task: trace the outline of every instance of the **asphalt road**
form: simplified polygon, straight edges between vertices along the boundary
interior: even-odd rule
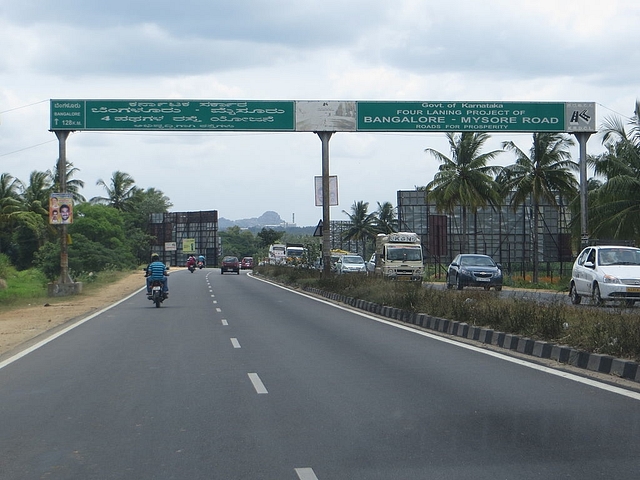
[[[636,479],[640,470],[640,396],[566,374],[556,375],[539,366],[417,332],[277,287],[246,275],[220,274],[219,270],[207,269],[190,274],[185,270],[171,274],[171,298],[158,310],[140,293],[83,323],[32,352],[0,366],[0,479],[223,479],[316,480],[493,479]]]

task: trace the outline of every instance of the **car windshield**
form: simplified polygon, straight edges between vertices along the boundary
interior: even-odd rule
[[[460,265],[469,266],[485,266],[492,267],[496,265],[491,258],[486,256],[464,256],[460,258]]]
[[[416,261],[422,260],[421,253],[421,249],[420,245],[415,247],[388,247],[387,252],[387,260]]]
[[[620,248],[605,248],[607,249],[602,249],[598,252],[599,258],[599,264],[603,266],[614,265],[640,265],[640,249]]]
[[[357,264],[361,264],[365,262],[364,261],[362,257],[358,256],[343,256],[343,263]]]

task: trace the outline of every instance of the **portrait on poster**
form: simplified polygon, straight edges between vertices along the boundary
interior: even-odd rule
[[[73,198],[72,194],[62,193],[51,193],[49,200],[49,224],[73,224]]]
[[[329,176],[329,206],[338,206],[338,193],[337,176]],[[323,193],[322,176],[314,176],[315,186],[315,206],[323,206]]]

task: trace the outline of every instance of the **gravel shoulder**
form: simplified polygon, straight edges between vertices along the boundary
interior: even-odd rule
[[[18,351],[27,346],[39,337],[50,331],[74,321],[79,320],[116,302],[143,287],[145,282],[144,273],[138,271],[129,274],[118,281],[87,293],[66,297],[47,298],[40,303],[0,312],[0,359],[8,354]]]

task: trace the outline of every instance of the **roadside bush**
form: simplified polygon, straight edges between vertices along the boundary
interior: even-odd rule
[[[10,266],[11,265],[8,257],[4,254],[0,254],[0,279],[6,279]]]
[[[112,238],[111,247],[89,240],[81,234],[74,234],[73,243],[68,246],[68,262],[69,270],[76,276],[81,276],[91,272],[95,273],[107,270],[127,270],[136,267],[136,259],[126,246]],[[58,278],[60,274],[60,245],[56,243],[47,243],[36,252],[34,259],[34,265],[44,273],[48,279],[52,281]]]
[[[588,351],[624,358],[640,360],[640,313],[631,312],[613,307],[598,308],[566,305],[558,301],[548,303],[526,298],[521,299],[501,298],[494,292],[472,289],[460,291],[439,289],[409,283],[387,281],[378,277],[353,275],[331,276],[325,278],[317,271],[271,266],[255,268],[256,273],[271,277],[279,281],[300,287],[309,286],[375,303],[439,317],[505,332],[568,345]]]

